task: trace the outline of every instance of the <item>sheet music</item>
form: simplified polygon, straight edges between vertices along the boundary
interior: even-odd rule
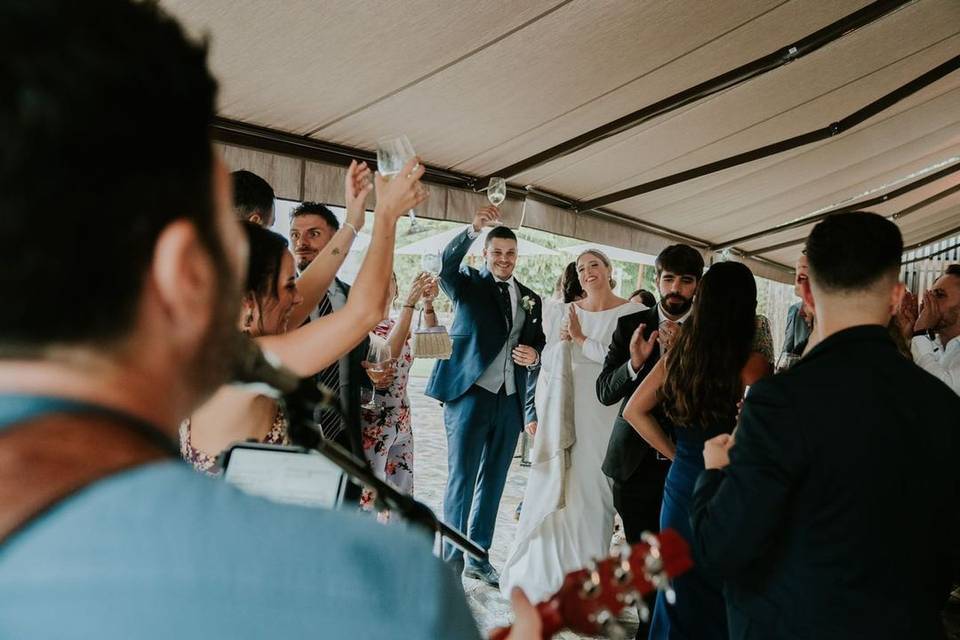
[[[236,447],[231,452],[224,479],[247,493],[264,497],[279,502],[312,507],[335,508],[339,503],[343,481],[342,470],[319,454],[267,449]]]

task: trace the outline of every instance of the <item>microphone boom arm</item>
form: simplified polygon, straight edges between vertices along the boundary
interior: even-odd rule
[[[376,494],[378,505],[399,513],[407,520],[422,527],[434,535],[440,535],[441,541],[446,540],[481,562],[488,562],[488,553],[459,531],[440,521],[429,507],[410,496],[399,491],[374,475],[368,465],[334,442],[325,439],[314,420],[315,410],[318,404],[304,392],[304,386],[313,383],[309,378],[303,380],[297,390],[282,395],[291,430],[302,432],[309,431],[316,432],[319,436],[315,449],[354,480],[374,490]],[[336,411],[344,420],[343,411],[334,403],[323,403],[325,409]]]

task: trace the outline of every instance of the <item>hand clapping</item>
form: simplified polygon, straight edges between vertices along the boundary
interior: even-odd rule
[[[641,323],[634,332],[629,345],[629,349],[631,361],[630,364],[634,371],[638,371],[650,356],[658,340],[659,335],[659,331],[653,331],[648,339],[644,339],[643,335],[646,325]]]

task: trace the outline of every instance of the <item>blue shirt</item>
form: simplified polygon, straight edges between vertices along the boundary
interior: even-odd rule
[[[432,556],[429,536],[400,526],[382,526],[364,515],[282,505],[245,494],[221,481],[205,477],[178,460],[153,463],[109,477],[68,498],[0,546],[0,638],[96,638],[104,640],[191,638],[389,638],[420,639],[480,637],[463,593],[452,572]],[[56,399],[0,395],[0,429],[64,404]]]

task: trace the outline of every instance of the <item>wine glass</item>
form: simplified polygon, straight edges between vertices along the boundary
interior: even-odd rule
[[[374,386],[374,392],[369,403],[364,404],[363,408],[374,410],[378,410],[382,407],[376,397],[376,389],[384,380],[388,372],[388,363],[392,360],[389,346],[385,343],[375,340],[371,340],[366,360],[367,365],[365,369]]]
[[[415,151],[406,135],[398,135],[379,139],[377,145],[377,157],[378,171],[383,177],[388,179],[400,173],[406,163],[415,156]],[[412,228],[416,224],[416,215],[412,208],[409,213]]]
[[[442,266],[442,258],[438,252],[429,252],[421,255],[421,269],[425,272],[430,274],[435,277],[439,276]]]
[[[506,182],[504,178],[500,177],[491,177],[487,189],[487,197],[493,206],[498,206],[506,199]]]

